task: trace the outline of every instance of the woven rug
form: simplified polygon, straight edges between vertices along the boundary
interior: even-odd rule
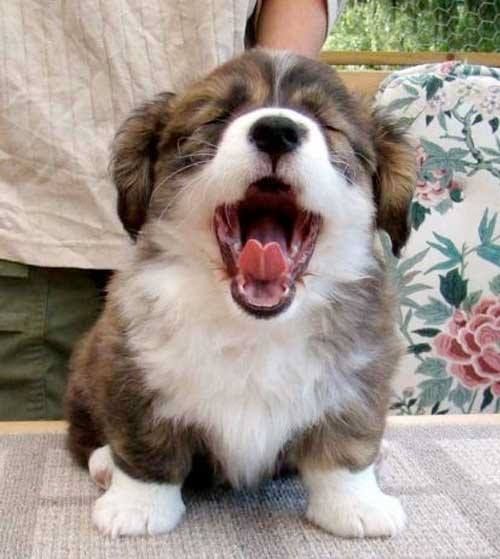
[[[391,559],[500,558],[500,428],[496,426],[445,426],[391,427],[388,431],[389,454],[381,471],[382,485],[388,493],[400,495],[409,519],[406,531],[395,538],[357,541],[339,539],[323,532],[304,521],[305,493],[297,478],[264,484],[257,492],[213,491],[197,495],[185,494],[188,513],[174,533],[154,538],[126,538],[114,540],[101,536],[91,525],[91,505],[99,494],[85,472],[73,466],[65,448],[62,434],[6,435],[0,437],[0,555],[1,559],[154,558],[239,558],[266,559],[294,558]]]

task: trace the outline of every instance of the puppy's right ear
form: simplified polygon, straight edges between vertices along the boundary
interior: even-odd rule
[[[145,221],[150,199],[155,182],[155,166],[158,156],[158,146],[162,132],[167,125],[173,93],[166,92],[161,94],[152,101],[136,109],[120,128],[115,137],[112,147],[112,156],[110,168],[112,178],[118,192],[118,213],[124,227],[134,240]]]

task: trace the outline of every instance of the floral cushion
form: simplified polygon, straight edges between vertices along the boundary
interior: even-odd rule
[[[399,327],[408,347],[394,385],[394,395],[391,408],[396,414],[500,412],[500,220],[498,216],[500,205],[500,70],[454,62],[414,67],[392,75],[383,83],[376,101],[407,126],[415,142],[419,173],[416,191],[411,210],[412,235],[401,260],[391,256],[389,239],[382,239],[390,269],[400,289]]]

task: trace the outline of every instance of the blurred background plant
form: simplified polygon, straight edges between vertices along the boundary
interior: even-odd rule
[[[327,41],[326,46],[327,50],[368,51],[457,51],[500,52],[500,0],[348,0],[344,12]]]

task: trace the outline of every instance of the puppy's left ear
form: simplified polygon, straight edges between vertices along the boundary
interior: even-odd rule
[[[416,160],[415,151],[401,127],[378,109],[372,111],[373,137],[377,161],[377,165],[373,180],[375,201],[377,208],[377,227],[385,230],[389,235],[392,241],[393,252],[397,257],[408,239],[411,230],[410,217],[410,207],[416,183]]]

